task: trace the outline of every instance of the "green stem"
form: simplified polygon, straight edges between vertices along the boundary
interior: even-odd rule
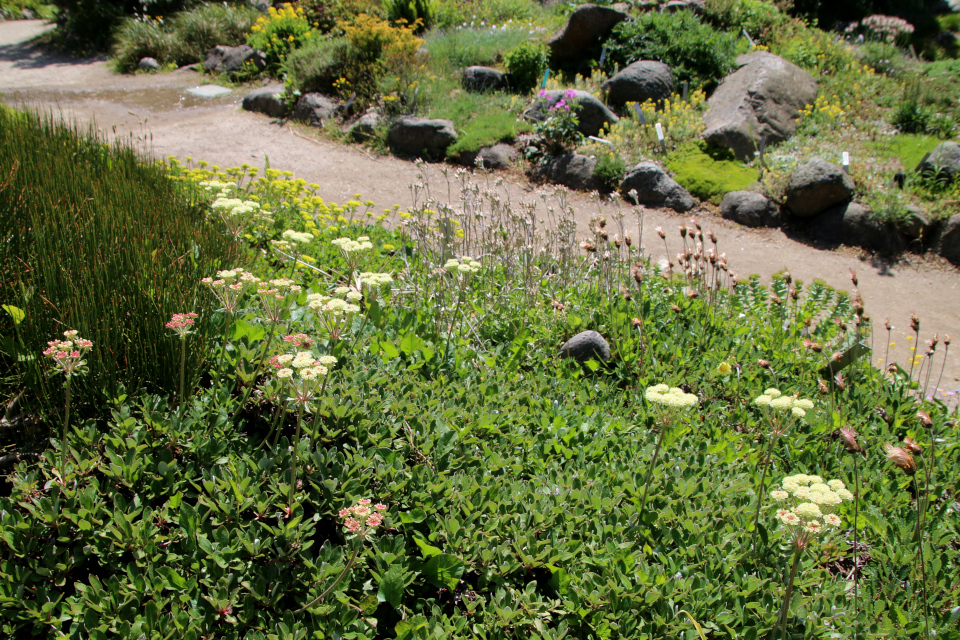
[[[304,408],[303,402],[301,403],[298,411],[297,428],[294,440],[293,446],[291,468],[291,481],[288,496],[288,504],[291,510],[293,508],[297,479],[297,466],[299,443],[301,434],[302,420]]]
[[[783,603],[780,614],[781,640],[786,640],[786,622],[795,578],[802,549],[797,545],[794,556]]]
[[[182,414],[182,408],[184,404],[185,376],[186,341],[185,337],[181,339],[181,352],[180,375],[178,402],[178,414]],[[177,416],[182,419],[182,415]]]
[[[776,435],[772,434],[763,465],[763,469],[760,481],[757,490],[757,506],[755,514],[753,531],[751,543],[754,547],[759,524],[759,517],[762,504],[762,498],[764,489],[765,479],[771,461],[773,448],[776,440]]]
[[[665,424],[661,424],[661,432],[657,442],[653,458],[650,465],[645,481],[645,485],[643,497],[640,510],[638,513],[638,524],[642,523],[642,519],[648,494],[649,484],[658,456],[667,429]]]
[[[293,613],[297,614],[303,612],[322,600],[336,587],[356,561],[362,544],[358,544],[355,549],[354,552],[342,571],[331,585],[319,596]]]
[[[855,484],[854,507],[854,579],[854,598],[856,614],[859,617],[858,584],[858,550],[859,546],[858,539],[858,517],[859,495],[859,480],[857,460],[858,453],[854,452],[854,468]],[[856,637],[856,629],[855,631],[855,639]]]
[[[234,424],[237,424],[244,408],[253,390],[256,385],[256,381],[261,373],[264,362],[272,344],[276,330],[277,322],[271,322],[271,330],[265,347],[259,358],[257,365],[254,370],[253,378],[245,391],[234,418]]]
[[[925,638],[930,639],[928,598],[926,584],[927,580],[924,561],[922,531],[918,531],[918,550],[921,573],[921,591],[923,600],[925,629]],[[914,474],[914,482],[917,493],[917,508],[918,512],[917,516],[919,522],[920,516],[921,502],[918,482]]]
[[[71,376],[67,373],[65,384],[65,416],[62,436],[60,445],[61,447],[61,470],[65,478],[66,475],[67,442],[71,404]]]

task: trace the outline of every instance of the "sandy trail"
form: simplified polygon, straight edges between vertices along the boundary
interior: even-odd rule
[[[288,125],[240,110],[241,90],[216,99],[192,98],[185,89],[208,83],[200,74],[187,70],[155,75],[122,76],[111,73],[104,58],[78,59],[48,54],[29,43],[48,27],[37,21],[0,22],[0,100],[12,105],[29,105],[58,113],[79,124],[96,126],[111,137],[125,138],[158,157],[195,158],[225,167],[247,163],[262,168],[267,157],[273,168],[290,170],[310,182],[320,183],[322,197],[341,203],[359,193],[383,207],[412,203],[408,186],[416,181],[417,170],[411,162],[371,154],[362,148],[328,141],[301,127]],[[742,276],[757,273],[765,277],[784,268],[806,283],[819,277],[839,288],[850,290],[849,271],[856,270],[867,311],[881,329],[886,318],[895,326],[890,359],[905,362],[909,357],[910,314],[917,312],[921,320],[921,342],[936,333],[960,338],[960,276],[957,269],[938,259],[909,255],[891,264],[854,249],[822,250],[788,236],[778,229],[745,229],[703,209],[696,214],[704,227],[716,230],[720,250],[727,253],[731,269]],[[650,230],[661,224],[667,232],[672,254],[681,246],[675,228],[690,218],[662,210],[648,210],[645,217],[647,250],[656,259],[665,255],[662,244]],[[506,186],[518,200],[534,200],[532,187],[519,176],[507,175]],[[582,229],[598,206],[582,194],[571,195]],[[960,386],[960,359],[950,357],[941,389],[952,392]],[[445,184],[437,164],[427,168],[433,185]],[[875,358],[883,358],[884,337],[878,334]],[[937,355],[935,373],[941,365]]]

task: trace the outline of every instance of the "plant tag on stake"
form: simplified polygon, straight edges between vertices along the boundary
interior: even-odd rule
[[[688,99],[689,85],[689,81],[684,81],[682,87],[682,99],[685,103]]]
[[[657,136],[659,143],[660,141],[661,148],[664,153],[666,152],[666,148],[665,139],[661,123],[657,122],[655,126]]]
[[[599,61],[599,67],[603,67],[607,54],[607,48],[603,47]]]
[[[842,154],[842,165],[845,171],[849,172],[850,161],[850,157],[849,152],[845,151]]]
[[[541,89],[545,89],[550,73],[550,69],[546,69],[542,82]]]
[[[744,30],[743,28],[742,32],[744,36],[748,41],[752,50],[756,46],[754,42],[750,37],[745,28]]]
[[[860,342],[853,345],[841,353],[839,360],[831,362],[820,372],[822,376],[831,378],[860,358],[871,353],[871,348],[862,342]]]
[[[635,103],[635,110],[641,125],[647,125],[647,123],[641,107],[639,103]]]

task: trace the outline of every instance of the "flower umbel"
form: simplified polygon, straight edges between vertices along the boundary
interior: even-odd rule
[[[360,538],[364,539],[383,523],[383,514],[387,509],[386,505],[379,503],[371,507],[371,499],[360,499],[355,505],[343,509],[337,514],[344,520],[343,525],[353,534]]]

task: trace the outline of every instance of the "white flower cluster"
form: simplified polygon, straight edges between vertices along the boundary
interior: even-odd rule
[[[282,238],[287,241],[302,244],[308,244],[313,240],[314,236],[308,232],[297,232],[289,229],[282,232]]]
[[[347,316],[358,313],[361,310],[359,306],[341,298],[337,298],[317,293],[307,295],[307,306],[317,311],[333,316]]]
[[[853,494],[847,490],[841,480],[835,479],[825,483],[820,476],[801,474],[785,477],[781,484],[782,489],[772,491],[770,496],[779,503],[792,503],[792,506],[784,505],[777,509],[776,517],[784,524],[804,532],[815,534],[821,533],[824,527],[837,528],[843,521],[832,511],[844,501],[853,500]]]
[[[235,189],[236,185],[233,183],[227,183],[216,180],[212,180],[208,181],[200,181],[199,186],[212,193],[216,193],[220,196],[225,196]]]
[[[218,271],[215,278],[209,277],[201,279],[201,283],[209,287],[218,300],[223,306],[224,310],[231,312],[235,311],[242,297],[247,289],[260,283],[260,279],[240,267],[232,269]]]
[[[213,209],[225,217],[228,216],[242,217],[254,213],[259,213],[260,205],[254,201],[246,201],[235,198],[229,198],[219,197],[211,205]]]
[[[801,418],[806,415],[806,411],[813,408],[814,404],[811,400],[800,398],[796,395],[790,396],[784,396],[781,391],[775,388],[770,388],[765,390],[763,394],[759,396],[754,400],[754,404],[770,407],[772,409],[783,412],[789,411],[796,417]]]
[[[364,286],[372,288],[378,288],[393,284],[393,279],[390,273],[362,272],[359,277],[360,283]]]
[[[452,272],[457,272],[465,274],[471,274],[479,272],[482,267],[481,263],[468,256],[464,256],[458,259],[448,259],[443,268]]]
[[[365,236],[359,236],[356,241],[346,237],[342,237],[332,241],[333,244],[339,247],[344,253],[348,254],[353,253],[358,251],[369,250],[373,248],[373,244],[369,241],[369,237]]]
[[[659,384],[648,388],[645,390],[645,398],[652,403],[674,408],[685,408],[697,405],[699,401],[696,395],[686,393],[677,387],[671,388],[664,384]]]

